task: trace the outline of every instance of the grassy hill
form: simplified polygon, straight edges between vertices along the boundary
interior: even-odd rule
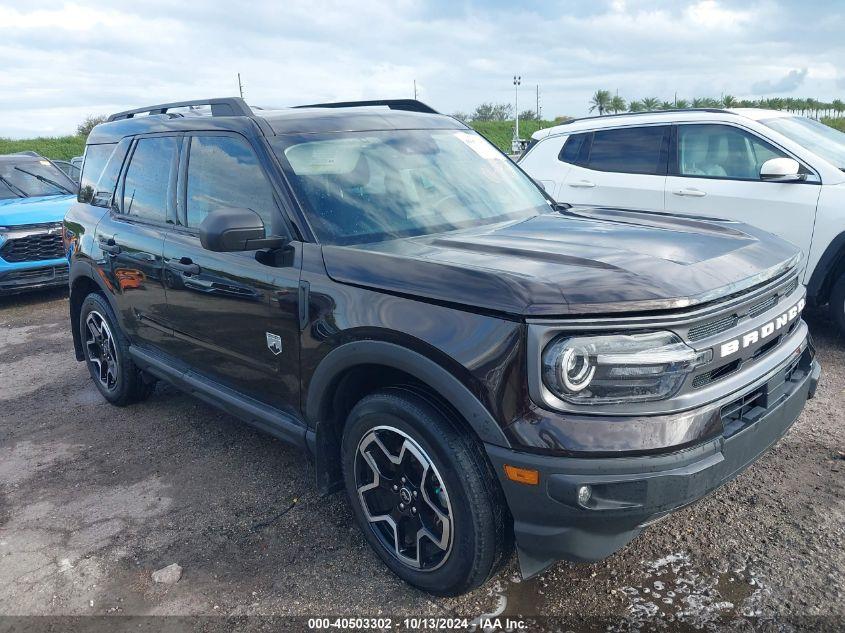
[[[511,147],[511,142],[513,135],[513,120],[509,121],[478,121],[469,123],[473,128],[504,151],[509,152]],[[539,129],[549,127],[555,125],[552,121],[542,121],[530,120],[528,121],[520,121],[520,134],[521,138],[526,139]]]
[[[63,137],[42,137],[30,139],[21,139],[17,140],[0,138],[0,154],[13,153],[30,150],[52,159],[67,160],[73,157],[81,155],[84,151],[85,137],[81,136],[65,136]]]
[[[0,138],[0,155],[28,150],[32,150],[53,159],[67,160],[83,153],[85,139],[81,136],[66,136],[62,137],[44,137],[16,140]],[[479,121],[471,123],[472,127],[504,151],[509,152],[513,131],[513,121]],[[520,134],[523,139],[527,139],[538,129],[553,126],[555,122],[547,121],[532,121],[520,121]],[[833,119],[831,118],[823,119],[823,122],[845,132],[845,117]]]

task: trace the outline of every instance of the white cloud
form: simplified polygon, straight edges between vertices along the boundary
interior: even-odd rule
[[[790,68],[810,70],[801,88],[822,99],[838,96],[835,75],[817,70],[834,68],[845,56],[843,11],[834,4],[824,10],[825,21],[807,23],[802,8],[784,0],[751,0],[747,2],[704,0],[683,6],[669,0],[610,0],[597,5],[564,0],[536,4],[467,1],[447,4],[432,0],[379,1],[259,0],[235,6],[221,0],[177,4],[169,0],[137,0],[121,4],[100,0],[63,4],[50,0],[34,0],[0,8],[0,135],[24,136],[70,132],[84,116],[164,101],[236,94],[236,73],[241,71],[248,102],[269,106],[339,99],[412,97],[415,78],[420,96],[442,111],[469,110],[482,101],[510,101],[513,97],[512,74],[522,74],[526,102],[533,102],[534,85],[541,84],[544,115],[584,115],[590,94],[600,87],[616,91],[626,98],[718,95],[723,92],[743,96],[754,83],[776,86]]]

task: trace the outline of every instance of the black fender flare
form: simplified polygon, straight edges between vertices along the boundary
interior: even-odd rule
[[[807,293],[811,301],[817,305],[822,305],[828,300],[831,287],[830,275],[845,264],[845,232],[842,232],[832,240],[818,261],[807,285]]]
[[[466,421],[476,433],[482,442],[505,447],[511,447],[501,428],[490,413],[465,385],[441,365],[417,352],[397,344],[374,340],[363,340],[344,344],[331,351],[320,363],[313,375],[308,388],[305,411],[310,427],[316,432],[320,422],[325,420],[333,391],[332,386],[344,371],[359,365],[372,364],[387,366],[404,372],[416,378],[438,392]]]
[[[116,308],[113,293],[107,286],[105,282],[97,272],[96,267],[87,261],[76,261],[71,264],[68,283],[69,293],[68,309],[71,322],[71,330],[74,346],[75,356],[78,361],[84,360],[84,356],[79,332],[74,319],[74,310],[76,298],[73,295],[72,290],[75,284],[80,278],[84,278],[94,283],[99,289],[108,302],[115,314],[119,314]]]

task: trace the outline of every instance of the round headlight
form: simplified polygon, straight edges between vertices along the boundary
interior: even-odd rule
[[[575,393],[584,389],[589,385],[595,372],[595,366],[590,363],[590,358],[588,352],[582,347],[571,347],[566,349],[560,357],[559,376],[562,383],[568,391]]]
[[[580,345],[567,345],[568,341],[558,341],[546,355],[543,369],[546,382],[559,385],[569,394],[575,394],[587,388],[594,377],[596,367],[591,361],[589,351]]]

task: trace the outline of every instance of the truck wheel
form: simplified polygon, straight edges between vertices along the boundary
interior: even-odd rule
[[[512,548],[511,521],[499,485],[479,442],[423,397],[403,389],[389,389],[366,397],[353,408],[343,431],[342,461],[345,484],[354,513],[367,540],[379,556],[398,577],[425,591],[442,596],[458,595],[483,585],[506,559]]]
[[[122,406],[145,399],[152,393],[155,385],[154,381],[143,375],[133,362],[128,352],[128,341],[118,326],[112,310],[105,299],[98,293],[91,293],[85,298],[81,307],[79,326],[87,366],[94,383],[102,395],[111,403],[117,406]]]
[[[831,292],[829,303],[829,309],[831,318],[838,328],[841,335],[845,337],[845,273],[836,282]]]

